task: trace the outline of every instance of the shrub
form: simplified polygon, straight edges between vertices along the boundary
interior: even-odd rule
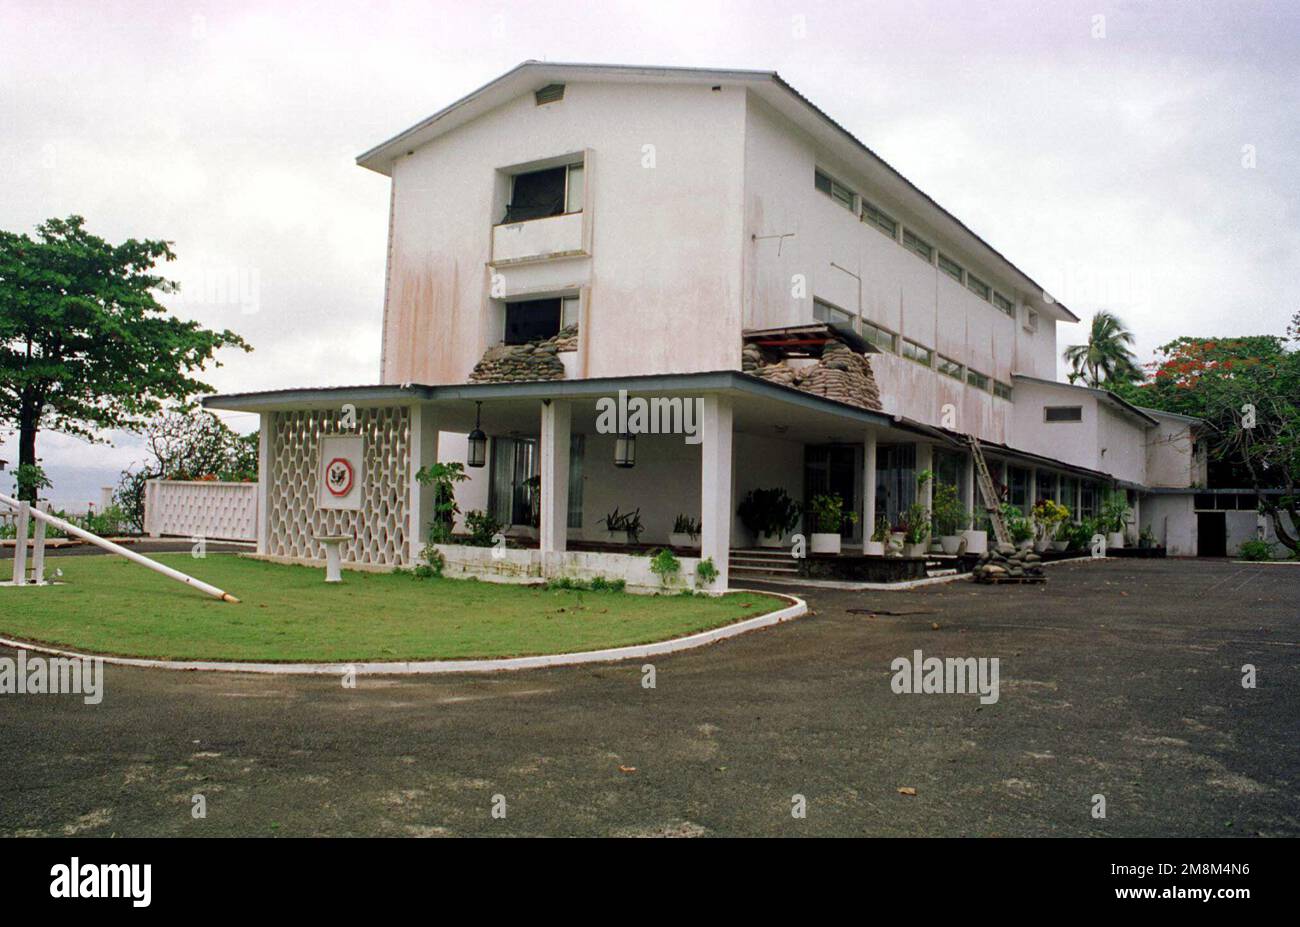
[[[851,523],[856,523],[858,516],[856,511],[851,511],[846,515],[843,510],[844,500],[837,494],[829,493],[814,496],[808,506],[808,512],[812,516],[815,532],[840,534],[846,519]]]
[[[665,585],[670,585],[680,572],[681,568],[680,561],[669,548],[664,548],[655,553],[650,564],[650,570],[660,577],[661,582]]]
[[[1241,559],[1249,561],[1267,561],[1272,559],[1274,544],[1260,539],[1253,539],[1241,543],[1239,550],[1239,555]]]
[[[637,543],[643,530],[643,525],[639,512],[639,508],[629,513],[621,513],[617,507],[613,512],[606,514],[604,521],[606,530],[612,533],[626,532],[628,540],[632,543]]]
[[[434,487],[434,517],[428,528],[428,540],[432,543],[446,543],[450,540],[455,516],[459,511],[454,494],[455,484],[469,479],[461,462],[449,462],[423,466],[416,474],[417,481],[423,485]]]
[[[698,537],[700,533],[700,528],[699,523],[692,518],[683,513],[677,515],[672,529],[673,533],[684,534],[691,538],[692,540]]]
[[[468,542],[471,546],[488,547],[493,546],[495,536],[501,532],[502,524],[490,514],[481,510],[472,510],[465,515],[465,522],[470,534]]]
[[[956,485],[945,483],[937,483],[934,489],[933,502],[933,519],[937,533],[941,536],[953,536],[964,530],[969,523],[969,515],[960,500],[958,489]]]
[[[415,575],[421,578],[441,577],[445,568],[446,560],[444,555],[431,543],[425,545],[420,553],[425,562],[417,566],[414,570]]]
[[[702,559],[697,565],[695,573],[697,586],[709,587],[715,582],[720,574],[711,557]]]
[[[764,535],[783,535],[795,527],[799,518],[799,507],[783,488],[750,490],[738,507],[737,513],[748,530],[757,537]]]

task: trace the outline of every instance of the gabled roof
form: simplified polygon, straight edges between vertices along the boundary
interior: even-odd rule
[[[1108,390],[1040,378],[1013,372],[1012,377],[1016,380],[1022,380],[1066,390],[1076,390],[1089,393],[1101,400],[1107,402],[1126,414],[1136,417],[1148,425],[1156,427],[1159,423],[1150,414]]]
[[[808,132],[815,141],[861,171],[883,195],[913,208],[918,218],[965,249],[1001,267],[1023,292],[1031,294],[1036,310],[1058,320],[1080,321],[1066,306],[1047,297],[1046,290],[829,116],[786,82],[776,71],[577,63],[557,63],[528,60],[404,131],[356,157],[359,165],[390,177],[393,161],[438,137],[519,96],[554,83],[585,81],[640,83],[742,84],[788,119]]]

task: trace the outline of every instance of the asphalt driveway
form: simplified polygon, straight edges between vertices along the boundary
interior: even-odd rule
[[[813,616],[711,647],[655,660],[655,688],[645,688],[640,663],[469,677],[370,677],[348,690],[335,679],[187,673],[108,667],[103,702],[93,706],[72,695],[0,695],[0,834],[7,835],[1088,835],[1300,835],[1300,566],[1129,560],[1054,565],[1044,587],[978,587],[962,582],[902,593],[809,592]],[[985,705],[974,695],[894,694],[890,662],[918,649],[926,656],[999,658],[1000,699]],[[1244,664],[1256,666],[1257,688],[1242,688]],[[790,814],[796,794],[806,798],[806,818]],[[1106,818],[1094,818],[1095,795],[1105,795]],[[206,801],[206,818],[191,815],[196,794]]]

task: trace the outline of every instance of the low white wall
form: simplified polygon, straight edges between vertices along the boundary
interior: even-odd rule
[[[666,586],[650,569],[651,557],[616,553],[571,551],[547,554],[535,549],[504,549],[455,545],[436,545],[446,560],[444,575],[456,578],[475,577],[486,581],[508,583],[526,583],[563,578],[588,581],[597,578],[625,581],[627,591],[639,593],[676,592],[686,589],[695,589],[695,571],[700,559],[680,557],[681,572],[672,584]]]
[[[1158,542],[1164,545],[1168,556],[1184,556],[1189,557],[1197,555],[1197,523],[1191,495],[1145,495],[1140,498],[1139,508],[1140,530],[1149,529]]]
[[[146,484],[144,500],[144,531],[151,536],[171,535],[219,540],[257,541],[258,484],[208,481],[149,480]]]

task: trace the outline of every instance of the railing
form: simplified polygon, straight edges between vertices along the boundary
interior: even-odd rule
[[[167,536],[199,537],[212,540],[257,541],[258,500],[257,484],[209,481],[148,480],[146,484],[144,502],[144,532],[152,537]]]

